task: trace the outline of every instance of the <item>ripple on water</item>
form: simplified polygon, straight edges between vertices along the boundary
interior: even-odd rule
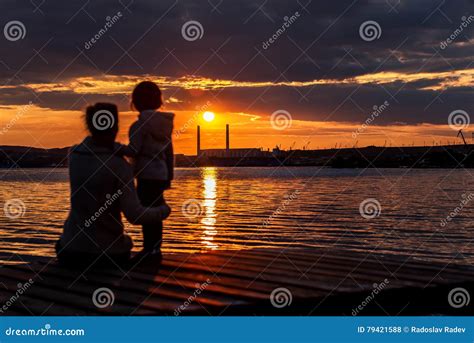
[[[193,252],[202,250],[264,248],[290,248],[335,247],[363,251],[375,250],[384,253],[409,255],[428,260],[474,262],[474,248],[471,242],[474,232],[474,204],[464,204],[461,211],[444,227],[441,223],[461,202],[469,191],[466,181],[471,177],[468,172],[460,170],[408,170],[400,169],[374,170],[306,168],[220,168],[178,169],[172,189],[166,192],[166,199],[174,211],[165,224],[163,250],[170,252]],[[53,246],[60,233],[69,208],[69,190],[67,169],[36,169],[8,170],[0,170],[0,201],[2,205],[9,199],[16,198],[24,202],[26,210],[23,217],[16,219],[0,216],[0,232],[3,243],[0,249],[0,259],[7,260],[11,254],[45,256],[54,256]],[[380,215],[370,220],[361,216],[359,206],[362,201],[369,198],[377,199],[381,207]],[[181,209],[183,202],[195,198],[201,207],[201,214],[193,218],[183,215]],[[134,239],[137,250],[141,245],[140,228],[126,223],[126,229]]]

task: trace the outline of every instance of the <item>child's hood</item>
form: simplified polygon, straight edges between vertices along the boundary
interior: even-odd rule
[[[173,129],[174,113],[167,112],[163,112],[151,110],[147,110],[140,113],[139,120],[138,124],[142,126],[143,130],[155,137],[158,141],[164,137],[171,137]]]

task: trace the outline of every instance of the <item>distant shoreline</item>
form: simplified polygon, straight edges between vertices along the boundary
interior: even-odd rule
[[[346,168],[396,168],[441,169],[474,168],[474,145],[450,145],[448,146],[413,147],[380,147],[372,146],[360,148],[339,148],[316,150],[284,150],[262,151],[261,156],[226,157],[226,155],[218,157],[200,155],[199,157],[180,154],[175,154],[175,166],[191,168],[208,167],[311,167]],[[70,148],[43,149],[26,147],[8,146],[0,146],[0,169],[23,168],[56,168],[67,167],[68,153]]]
[[[401,169],[406,169],[429,170],[441,170],[466,169],[473,169],[474,167],[407,167],[403,166],[397,167],[336,167],[329,166],[309,165],[303,166],[301,165],[289,165],[284,168],[310,168],[308,167],[331,169],[357,169],[394,169],[392,170]],[[199,166],[175,166],[175,169],[193,169],[208,168],[212,167],[217,168],[248,168],[246,169],[255,168],[280,168],[277,166],[269,166],[265,165],[261,166],[249,165],[223,166],[213,165],[203,165]],[[0,167],[0,170],[12,170],[19,169],[17,170],[28,169],[68,169],[68,166],[42,166],[40,167]]]

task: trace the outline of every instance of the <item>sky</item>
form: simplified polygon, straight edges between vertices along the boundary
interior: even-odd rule
[[[135,0],[78,1],[2,0],[0,46],[0,145],[17,145],[49,148],[76,145],[87,135],[82,118],[86,105],[99,101],[115,102],[120,108],[120,141],[126,144],[128,128],[138,115],[130,107],[130,94],[135,84],[143,80],[155,80],[164,92],[164,110],[176,113],[174,143],[176,153],[193,154],[196,150],[196,125],[201,124],[202,148],[221,148],[225,146],[225,123],[231,126],[231,147],[294,148],[318,148],[378,145],[427,145],[459,141],[456,135],[460,127],[471,139],[470,117],[474,112],[473,90],[474,80],[474,2],[466,0],[438,1],[370,0],[326,1],[240,0],[167,1]],[[209,124],[201,119],[204,111],[213,111],[217,118]]]

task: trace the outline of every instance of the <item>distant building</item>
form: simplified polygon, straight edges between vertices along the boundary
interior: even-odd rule
[[[258,148],[238,148],[234,149],[200,149],[200,157],[228,158],[234,158],[255,157],[261,157],[265,155],[265,152]]]
[[[200,134],[200,126],[197,126],[197,153],[198,157],[217,158],[229,158],[262,157],[268,154],[260,148],[244,148],[230,149],[230,131],[229,124],[226,124],[226,149],[201,149]]]

